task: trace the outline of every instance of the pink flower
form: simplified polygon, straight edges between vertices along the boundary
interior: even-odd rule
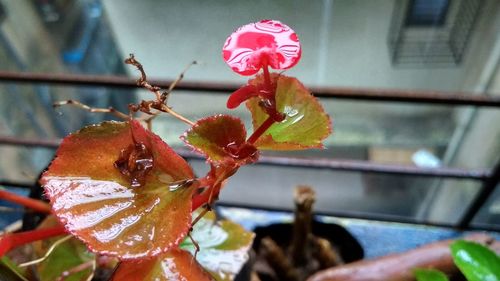
[[[301,47],[296,33],[289,27],[276,20],[263,20],[258,22],[245,25],[236,30],[226,41],[223,47],[223,57],[226,63],[231,67],[233,71],[246,76],[256,74],[261,68],[269,66],[274,69],[281,70],[287,69],[293,67],[299,60],[301,56]]]

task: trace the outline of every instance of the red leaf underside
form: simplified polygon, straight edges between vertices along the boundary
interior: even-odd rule
[[[203,269],[189,252],[178,249],[173,249],[155,258],[136,261],[129,261],[121,262],[113,276],[112,281],[134,281],[139,280],[143,281],[184,280],[195,280],[199,281],[210,280],[214,279],[206,272]]]
[[[231,160],[235,160],[244,163],[253,162],[257,156],[257,150],[251,145],[246,143],[246,131],[241,119],[227,115],[215,115],[200,120],[190,129],[186,132],[182,138],[186,143],[198,151],[207,156],[210,162],[215,163]]]
[[[86,243],[91,250],[108,255],[115,255],[122,259],[130,259],[157,255],[170,249],[182,241],[190,227],[191,217],[191,200],[195,186],[186,186],[173,190],[174,182],[190,179],[194,177],[192,170],[188,164],[157,136],[145,129],[136,121],[128,122],[107,122],[87,127],[65,138],[57,152],[57,157],[43,176],[41,182],[50,200],[55,214],[68,230]],[[114,165],[122,150],[136,143],[144,143],[153,156],[153,167],[146,176],[144,185],[136,188],[131,186],[130,178],[120,172]],[[132,130],[135,140],[132,138]]]

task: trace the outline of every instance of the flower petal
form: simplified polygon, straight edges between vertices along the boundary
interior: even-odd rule
[[[236,72],[242,75],[252,75],[258,72],[263,66],[268,65],[274,69],[281,70],[287,69],[293,67],[299,60],[301,56],[301,47],[297,35],[291,28],[280,22],[275,20],[263,20],[256,23],[252,23],[241,27],[230,36],[226,41],[223,47],[223,57],[227,64]]]

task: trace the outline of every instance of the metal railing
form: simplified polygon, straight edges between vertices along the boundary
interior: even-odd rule
[[[447,167],[433,168],[424,168],[409,166],[378,164],[367,161],[343,160],[338,160],[323,158],[313,158],[262,156],[257,164],[266,165],[300,167],[305,168],[338,170],[380,174],[417,176],[474,180],[482,182],[480,190],[460,220],[458,224],[437,224],[394,216],[371,214],[362,214],[354,212],[343,212],[329,213],[328,215],[410,223],[416,223],[452,227],[462,229],[470,229],[472,220],[491,195],[500,181],[500,163],[496,164],[494,168],[473,170]],[[328,88],[313,88],[312,91],[316,97],[373,101],[440,104],[452,106],[467,106],[488,107],[500,109],[500,97],[484,95],[479,96],[471,93],[456,93],[433,91],[392,90],[378,89]],[[131,88],[137,88],[136,80],[127,77],[117,76],[95,76],[91,75],[27,73],[0,71],[0,82],[33,83],[79,86]],[[181,82],[175,90],[188,90],[200,93],[227,93],[236,90],[239,86],[235,84],[225,83],[199,82]],[[29,139],[7,136],[0,136],[0,145],[9,145],[31,147],[57,148],[61,140],[51,140]],[[23,187],[31,187],[33,183],[12,182],[0,179],[0,185]],[[182,156],[189,159],[202,159],[199,155],[187,150],[176,151]],[[150,80],[150,83],[163,87],[168,87],[172,81],[160,80]],[[479,229],[500,231],[500,226],[487,226],[475,227]]]

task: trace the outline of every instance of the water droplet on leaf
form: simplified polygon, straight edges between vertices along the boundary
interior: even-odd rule
[[[121,150],[120,155],[118,159],[114,164],[115,166],[120,172],[122,174],[129,178],[132,187],[139,187],[145,184],[146,177],[153,167],[153,158],[152,154],[145,144],[140,142],[129,145],[127,148]]]

